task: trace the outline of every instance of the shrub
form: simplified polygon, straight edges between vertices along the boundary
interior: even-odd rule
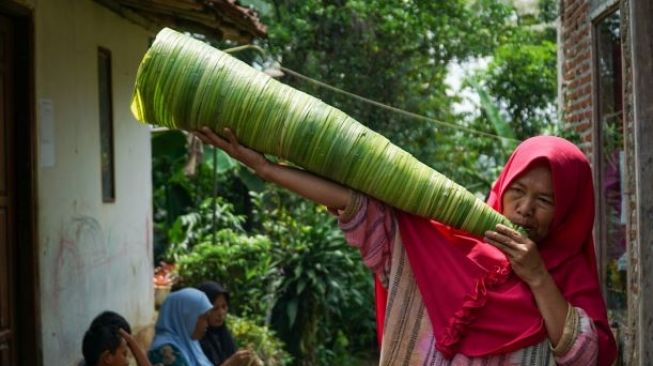
[[[334,217],[329,214],[323,206],[316,205],[286,191],[271,187],[262,194],[255,196],[254,205],[261,232],[274,242],[273,253],[280,275],[274,283],[274,305],[271,311],[271,326],[286,344],[288,350],[296,360],[295,364],[308,365],[328,365],[342,361],[350,355],[375,348],[372,279],[370,271],[364,267],[358,252],[347,245]]]
[[[218,281],[230,291],[231,299],[230,310],[235,314],[248,317],[262,324],[268,309],[269,297],[268,292],[276,273],[271,252],[272,244],[266,236],[260,235],[250,236],[227,229],[216,232],[216,244],[206,240],[212,238],[204,236],[203,241],[193,247],[191,251],[178,257],[179,276],[183,286],[194,286],[205,280],[211,280]]]
[[[291,356],[285,351],[283,343],[269,328],[260,326],[254,322],[245,318],[229,315],[228,320],[229,328],[232,332],[238,343],[242,347],[247,346],[254,350],[266,366],[272,366],[289,365],[292,360]]]

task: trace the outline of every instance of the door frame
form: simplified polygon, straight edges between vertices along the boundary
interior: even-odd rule
[[[32,10],[13,1],[0,1],[0,12],[13,21],[15,29],[14,71],[14,84],[11,91],[14,97],[14,124],[13,128],[14,148],[13,155],[20,158],[20,164],[14,164],[14,171],[16,179],[15,192],[15,203],[16,243],[21,243],[13,248],[14,281],[15,351],[20,365],[31,366],[42,365],[42,337],[39,276],[37,217],[37,180],[35,99],[34,56],[34,18]]]
[[[636,294],[629,292],[629,306],[632,311],[629,315],[635,320],[630,322],[636,327],[633,341],[639,360],[634,357],[633,364],[648,365],[653,361],[653,316],[650,311],[653,304],[653,297],[646,294],[653,284],[653,231],[650,220],[653,219],[653,194],[650,189],[651,179],[653,179],[653,149],[649,141],[653,135],[653,109],[651,105],[652,92],[649,85],[653,79],[653,62],[650,57],[653,47],[653,43],[650,38],[653,27],[650,20],[653,15],[653,3],[649,0],[630,0],[630,13],[631,51],[633,74],[633,89],[634,131],[636,197],[637,201],[635,214],[636,226],[635,241],[637,245],[630,257],[635,259],[638,270],[637,277],[631,280],[641,291]]]

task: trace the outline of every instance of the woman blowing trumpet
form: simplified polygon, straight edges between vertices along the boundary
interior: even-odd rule
[[[480,238],[435,221],[408,214],[343,186],[301,170],[272,163],[261,154],[240,144],[232,132],[225,129],[223,139],[207,128],[194,132],[203,142],[218,147],[253,170],[261,177],[326,206],[338,214],[339,224],[350,244],[361,251],[364,262],[375,274],[377,281],[377,326],[381,349],[380,365],[611,365],[616,356],[616,346],[608,325],[605,307],[598,282],[593,243],[594,200],[590,165],[581,151],[570,142],[557,137],[539,136],[524,141],[516,148],[492,188],[487,203],[514,223],[526,229],[527,237],[501,224]]]

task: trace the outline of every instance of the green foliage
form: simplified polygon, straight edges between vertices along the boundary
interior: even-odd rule
[[[274,258],[270,255],[273,246],[269,238],[259,235],[251,236],[228,229],[224,229],[217,232],[215,236],[215,244],[211,243],[214,238],[209,235],[203,235],[202,242],[193,247],[190,252],[179,257],[177,262],[179,275],[183,286],[194,286],[205,280],[215,280],[227,287],[230,291],[231,298],[230,311],[241,316],[263,323],[268,310],[268,304],[273,294],[267,292],[275,278]]]
[[[490,94],[494,96],[497,104],[502,106],[507,113],[512,127],[520,138],[530,137],[551,126],[556,122],[555,98],[557,94],[556,61],[556,45],[549,41],[543,41],[538,44],[525,44],[519,39],[513,42],[502,45],[495,52],[493,60],[488,68],[486,76],[487,87]]]
[[[508,121],[501,117],[500,112],[496,105],[492,102],[491,98],[482,86],[472,79],[470,79],[470,82],[476,91],[479,97],[479,101],[484,115],[490,122],[496,134],[502,137],[501,141],[502,147],[499,158],[502,160],[506,160],[508,158],[508,154],[516,147],[517,140],[515,134]]]
[[[236,339],[240,347],[248,347],[256,352],[265,366],[276,366],[289,365],[293,358],[285,351],[283,343],[268,327],[260,326],[250,320],[232,315],[228,315],[227,323],[233,335]]]
[[[187,176],[184,171],[188,158],[185,136],[176,130],[155,135],[153,141],[155,192],[155,220],[160,238],[166,244],[159,258],[174,259],[182,282],[178,286],[192,286],[206,279],[218,280],[230,289],[232,296],[232,312],[259,324],[270,323],[280,333],[297,360],[313,360],[316,364],[356,364],[357,357],[364,357],[375,349],[371,276],[360,261],[360,255],[346,245],[334,219],[323,209],[294,196],[265,185],[245,169],[230,164],[210,149],[206,151],[195,176]],[[263,193],[250,192],[254,198],[252,203],[247,195],[244,200],[240,192],[262,187]],[[218,162],[219,175],[213,175],[214,161]],[[216,199],[208,198],[216,190],[219,195]]]
[[[502,38],[501,43],[493,49],[487,68],[468,76],[465,85],[475,91],[479,97],[480,116],[467,116],[470,128],[521,141],[529,137],[541,134],[553,134],[576,140],[572,132],[562,129],[557,114],[557,58],[555,40],[555,31],[548,23],[555,12],[550,0],[539,1],[540,12],[538,16],[516,14],[515,24]],[[487,191],[516,144],[508,140],[470,139],[462,143],[461,152],[455,147],[443,147],[451,150],[448,155],[458,154],[458,171],[463,173],[460,180],[468,189],[483,192]]]
[[[274,11],[268,11],[264,20],[269,26],[269,37],[265,44],[284,66],[334,86],[380,102],[440,120],[495,134],[494,128],[483,115],[479,120],[452,112],[451,103],[461,100],[459,96],[447,94],[445,80],[448,64],[492,55],[490,67],[478,80],[519,139],[545,132],[556,131],[556,77],[555,30],[548,25],[557,13],[555,2],[551,0],[540,0],[537,16],[519,14],[508,1],[482,0],[434,2],[416,1],[389,2],[385,1],[329,1],[315,0],[298,2],[274,1]],[[308,82],[289,76],[282,80],[339,108],[383,135],[421,160],[472,191],[481,194],[486,192],[511,149],[500,141],[414,120],[318,87]]]
[[[334,220],[323,208],[284,191],[271,187],[255,197],[256,217],[261,217],[259,229],[275,243],[274,250],[281,276],[275,285],[276,300],[271,312],[272,326],[287,345],[290,352],[301,365],[331,365],[334,360],[346,358],[353,360],[356,353],[374,348],[374,334],[372,276],[362,263],[359,254],[346,244]],[[339,344],[343,347],[337,354],[324,352],[318,360],[319,349],[336,349]]]
[[[163,253],[167,250],[169,241],[167,237],[168,229],[179,215],[185,214],[193,204],[193,197],[183,171],[186,156],[185,139],[184,135],[178,131],[169,131],[161,133],[153,133],[151,138],[152,150],[152,167],[154,220],[154,252],[155,264],[165,257]]]
[[[248,193],[249,189],[261,190],[260,180],[244,169],[240,169],[225,153],[208,147],[196,163],[196,175],[188,175],[186,168],[190,161],[187,145],[187,136],[181,131],[165,131],[152,133],[152,163],[154,226],[154,262],[174,260],[179,251],[194,244],[200,232],[228,227],[247,229],[249,225],[248,219],[251,207]],[[208,200],[213,194],[224,198],[219,201]],[[219,213],[225,210],[224,205],[230,205],[224,216]],[[215,220],[212,213],[215,205],[217,215]]]
[[[559,13],[558,2],[557,0],[539,0],[538,2],[539,16],[539,20],[544,23],[548,23],[552,22],[557,18]]]
[[[244,232],[242,225],[245,219],[244,217],[233,213],[234,209],[232,204],[224,201],[222,197],[206,198],[200,205],[198,210],[179,216],[170,228],[168,232],[168,237],[171,242],[166,257],[177,259],[180,254],[184,254],[196,244],[202,240],[217,244],[221,238],[219,237],[218,232],[221,228],[228,228],[240,232]]]
[[[336,360],[353,360],[375,348],[373,309],[372,276],[362,263],[359,254],[346,244],[334,218],[330,217],[326,209],[269,185],[261,194],[253,193],[253,217],[252,232],[246,234],[240,227],[231,205],[221,204],[222,225],[231,225],[232,229],[223,229],[214,234],[197,225],[185,231],[177,230],[182,238],[193,238],[194,246],[178,246],[177,265],[182,286],[193,286],[206,279],[216,280],[229,287],[231,294],[231,310],[236,314],[253,320],[259,324],[268,323],[279,335],[295,359],[304,364],[327,365]],[[179,218],[193,217],[199,222],[202,216],[211,215],[208,210]]]
[[[548,131],[553,131],[557,123],[556,97],[557,93],[557,53],[555,28],[550,23],[557,14],[556,2],[551,0],[539,0],[537,16],[530,14],[517,14],[516,23],[512,30],[492,52],[488,68],[472,76],[472,84],[477,84],[487,91],[505,119],[509,122],[517,138],[521,140]],[[480,120],[490,117],[483,115]]]
[[[501,1],[490,0],[416,1],[389,2],[380,0],[366,1],[312,1],[275,1],[275,11],[265,20],[269,27],[268,47],[278,56],[284,66],[329,84],[383,103],[448,122],[459,123],[459,118],[451,112],[451,104],[456,98],[447,95],[445,81],[448,63],[489,53],[509,32],[513,9]],[[428,123],[416,121],[326,90],[288,76],[283,81],[320,98],[382,134],[427,164],[435,167],[439,161],[446,161],[449,157],[446,147],[465,145],[464,140],[472,137]],[[437,169],[455,180],[459,177],[455,164],[441,164]]]

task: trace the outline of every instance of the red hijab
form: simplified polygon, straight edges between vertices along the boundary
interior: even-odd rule
[[[438,350],[446,357],[461,353],[471,357],[479,357],[511,352],[543,341],[547,336],[543,320],[527,285],[512,273],[507,258],[496,248],[469,234],[434,221],[398,211],[397,216],[401,237],[432,324]],[[594,199],[591,169],[586,157],[576,146],[564,139],[550,136],[538,136],[524,141],[515,150],[492,188],[487,204],[502,212],[502,195],[512,182],[536,162],[547,162],[551,170],[554,190],[555,213],[548,237],[538,244],[541,256],[562,294],[572,305],[582,308],[593,320],[599,336],[599,365],[611,365],[616,356],[616,346],[609,327],[598,279],[592,234],[594,215]],[[377,321],[381,335],[385,306],[385,290],[377,285]]]

